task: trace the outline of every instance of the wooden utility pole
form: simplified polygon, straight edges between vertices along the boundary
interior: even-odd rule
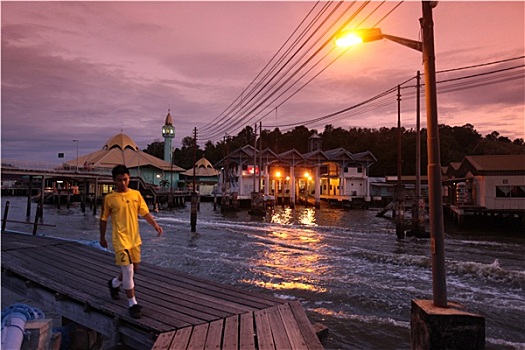
[[[196,174],[196,160],[197,138],[197,129],[195,126],[194,131],[194,153],[193,176],[193,187],[191,195],[191,219],[190,217],[191,225],[191,232],[195,232],[196,230],[197,216],[198,196],[196,190],[196,178],[195,180]]]
[[[420,100],[421,76],[420,71],[417,71],[416,80],[416,152],[416,170],[415,199],[413,204],[412,219],[412,231],[415,236],[421,236],[425,234],[425,227],[424,216],[425,202],[421,195],[421,141],[420,118]]]
[[[397,88],[398,116],[397,131],[397,181],[395,195],[396,193],[396,234],[398,239],[404,239],[404,186],[401,179],[402,173],[402,153],[401,140],[402,136],[401,123],[401,88],[399,84]]]

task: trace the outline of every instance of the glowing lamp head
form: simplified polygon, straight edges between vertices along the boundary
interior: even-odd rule
[[[362,43],[363,39],[355,33],[351,32],[341,37],[337,38],[335,42],[338,47],[343,47],[343,48],[351,46]]]
[[[380,28],[372,28],[370,29],[360,29],[345,31],[338,35],[335,40],[335,44],[339,47],[347,47],[365,42],[369,42],[383,39],[384,37]]]

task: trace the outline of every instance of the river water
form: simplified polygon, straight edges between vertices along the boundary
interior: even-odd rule
[[[322,344],[328,349],[410,349],[410,308],[412,299],[433,299],[429,239],[396,239],[394,224],[389,219],[375,217],[377,210],[314,209],[301,207],[291,210],[278,207],[264,218],[251,216],[245,211],[226,213],[214,211],[212,203],[201,203],[196,232],[190,232],[190,207],[154,213],[165,234],[161,237],[141,218],[143,261],[245,289],[269,293],[282,298],[300,300],[312,323],[320,322],[329,328],[329,336]],[[468,310],[486,317],[486,349],[525,349],[525,234],[521,232],[494,232],[478,230],[468,231],[446,226],[445,255],[447,270],[447,300],[464,305]],[[57,227],[40,227],[37,234],[74,240],[98,247],[98,216],[94,217],[89,209],[83,214],[78,203],[68,209],[45,206],[43,222]],[[2,216],[6,200],[10,201],[9,220],[25,220],[26,199],[22,197],[2,197]],[[31,233],[31,225],[8,223],[7,229]],[[33,203],[31,216],[37,208]]]

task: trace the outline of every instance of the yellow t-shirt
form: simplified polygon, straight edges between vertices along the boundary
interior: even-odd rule
[[[141,239],[139,231],[138,215],[144,216],[150,212],[140,192],[136,190],[130,189],[126,192],[112,192],[105,196],[103,210],[101,220],[107,221],[111,215],[112,227],[112,240],[114,251],[120,251],[141,245]]]

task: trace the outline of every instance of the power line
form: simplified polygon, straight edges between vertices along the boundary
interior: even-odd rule
[[[319,1],[314,5],[303,19],[296,28],[290,35],[288,38],[270,60],[255,77],[252,81],[247,88],[243,89],[241,93],[227,108],[210,122],[202,127],[201,130],[206,130],[213,126],[214,124],[220,117],[225,115],[229,109],[233,106],[236,101],[240,101],[242,104],[243,95],[250,86],[255,83],[261,74],[267,69],[270,64],[284,48],[286,46],[293,36],[303,24],[306,20],[312,13],[315,8],[319,5]],[[326,3],[320,13],[322,13],[323,9],[327,7],[329,3]]]
[[[454,71],[469,69],[482,67],[490,65],[508,62],[516,60],[525,58],[525,56],[518,56],[520,57],[515,57],[507,59],[489,62],[475,65],[467,66],[456,68],[445,70],[435,72],[438,74],[441,73],[453,72]]]
[[[337,32],[336,30],[325,43],[298,68],[282,83],[276,87],[277,82],[282,81],[286,76],[281,76],[271,87],[272,91],[263,93],[263,97],[259,93],[256,100],[252,97],[248,102],[244,103],[244,109],[241,109],[238,113],[244,112],[244,116],[236,119],[229,117],[226,123],[222,123],[223,128],[219,130],[215,129],[217,133],[205,136],[210,137],[218,135],[222,135],[222,131],[248,122],[248,120],[252,120],[261,113],[279,98],[289,91],[292,87],[305,77],[313,68],[311,68],[290,86],[286,87],[286,84],[290,83],[291,79],[300,71],[305,68],[307,64],[311,62],[312,58],[316,56],[327,44],[333,40]],[[354,13],[343,25],[338,28],[338,31],[349,24],[351,20],[353,20],[357,14],[361,12],[368,3],[365,3],[358,9]],[[324,70],[327,67],[325,67],[299,89],[294,92],[292,96],[305,86]],[[283,90],[285,91],[273,99],[270,104],[267,104],[268,100],[276,95],[278,91]],[[365,20],[381,6],[381,4],[374,9],[365,19]],[[382,17],[381,21],[396,8],[401,4],[397,4],[395,8],[391,10],[387,15]],[[273,107],[267,115],[283,104],[281,102],[277,107]],[[317,66],[323,59],[322,57],[313,67]],[[287,74],[291,72],[290,67],[285,73]],[[246,107],[252,108],[249,111]],[[275,74],[272,79],[276,78]],[[268,88],[268,84],[264,86]],[[263,98],[262,102],[258,102]],[[288,100],[291,96],[285,99]],[[305,43],[301,46],[304,47]],[[289,63],[290,59],[286,62]]]
[[[277,79],[278,75],[287,66],[289,67],[285,74],[293,68],[292,61],[301,51],[305,46],[313,37],[315,33],[321,29],[323,25],[335,12],[342,3],[339,3],[321,23],[313,30],[302,44],[295,51],[277,71],[273,76],[268,79],[268,73],[252,90],[250,94],[253,95],[249,101],[245,102],[235,114],[222,123],[223,128],[231,127],[235,127],[241,123],[246,122],[246,120],[249,116],[248,108],[252,108],[252,112],[256,108],[260,107],[262,103],[254,107],[252,107],[266,95],[271,92],[271,89],[264,91],[275,78],[276,80],[272,87],[272,89],[279,81],[283,79],[284,75]],[[301,37],[297,39],[293,45],[294,48],[298,44],[300,39],[305,37],[302,34]],[[240,117],[235,120],[232,118],[242,113],[246,114],[244,117]],[[299,60],[305,56],[309,51],[305,51],[299,58]],[[257,92],[254,92],[255,87],[256,88],[264,84]],[[277,63],[283,62],[285,56],[284,55]],[[317,15],[316,21],[321,19],[321,17]],[[290,53],[292,50],[287,50],[286,54]],[[278,67],[275,64],[272,71]],[[314,27],[310,25],[306,30]],[[351,4],[347,10],[352,6]]]
[[[452,92],[479,87],[515,80],[525,76],[525,71],[520,71],[516,72],[517,69],[525,67],[525,64],[516,66],[475,74],[437,81],[436,84],[445,84],[453,82],[458,82],[454,84],[438,86],[438,93],[442,94]],[[366,111],[359,108],[370,104],[368,111],[372,110],[378,107],[384,107],[395,102],[394,99],[387,102],[375,102],[393,93],[397,89],[397,85],[371,98],[352,106],[324,116],[299,122],[275,125],[265,125],[265,127],[274,128],[284,128],[302,125],[308,125],[324,121],[324,122],[338,120],[349,116],[345,113],[357,111],[362,112]],[[493,62],[490,63],[447,70],[449,71],[456,71],[493,64]],[[414,93],[403,94],[403,100],[410,100],[416,97]],[[508,62],[521,57],[498,61],[499,62]],[[404,85],[416,77],[413,77],[398,85]],[[412,85],[403,87],[404,89],[416,87]],[[464,81],[469,79],[472,81]]]

